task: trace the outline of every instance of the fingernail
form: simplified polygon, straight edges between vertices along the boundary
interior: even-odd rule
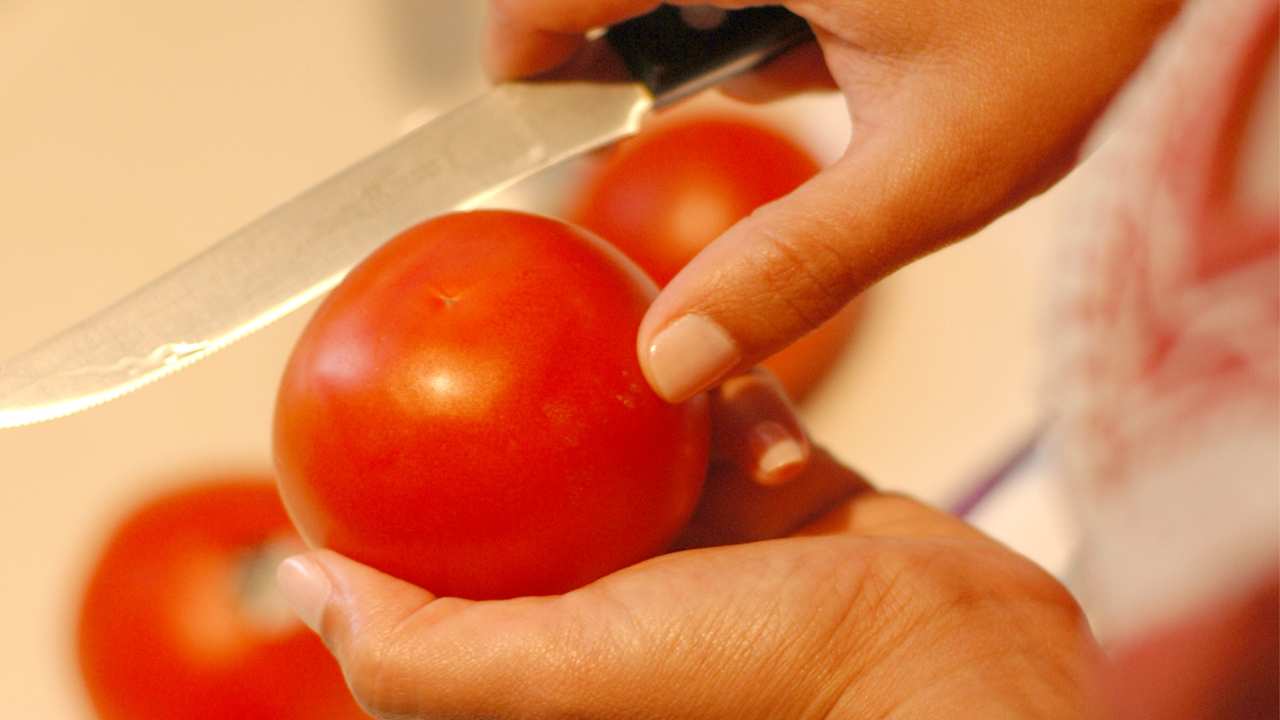
[[[740,354],[736,344],[725,330],[709,318],[694,313],[683,317],[668,326],[655,337],[648,348],[648,369],[656,391],[669,402],[679,402],[706,388],[739,363]]]
[[[804,464],[807,458],[804,443],[795,437],[785,426],[775,421],[765,421],[758,424],[753,428],[750,442],[756,458],[756,469],[757,479],[766,484],[777,483],[787,478],[790,473]]]
[[[277,570],[277,582],[286,600],[302,622],[319,634],[324,611],[328,603],[332,588],[331,582],[323,571],[314,561],[301,557],[295,557],[284,560]]]

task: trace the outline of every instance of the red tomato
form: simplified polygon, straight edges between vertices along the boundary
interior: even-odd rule
[[[80,667],[92,702],[102,720],[298,720],[367,718],[349,694],[339,668],[319,639],[293,617],[275,589],[274,574],[278,561],[301,546],[269,479],[242,479],[190,488],[155,499],[133,513],[114,531],[94,569],[81,605],[78,638]]]
[[[786,137],[751,120],[727,116],[700,116],[660,122],[619,147],[588,180],[569,213],[572,220],[609,240],[643,267],[660,284],[665,285],[706,245],[761,205],[784,196],[812,177],[820,168],[814,159]],[[794,397],[801,397],[814,387],[839,356],[854,326],[857,312],[850,307],[815,331],[765,362]]]
[[[650,391],[637,363],[634,334],[657,288],[629,260],[599,239],[557,221],[511,212],[487,211],[444,216],[417,226],[383,246],[352,272],[319,309],[295,347],[278,393],[274,448],[283,498],[305,538],[440,594],[480,599],[563,592],[665,550],[696,505],[706,467],[709,431],[705,398],[670,406]]]

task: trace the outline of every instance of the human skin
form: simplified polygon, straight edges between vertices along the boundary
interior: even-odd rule
[[[1177,0],[913,0],[888,4],[880,0],[798,0],[784,5],[809,20],[819,41],[738,85],[737,92],[762,99],[831,82],[845,95],[854,130],[852,142],[841,159],[789,196],[762,208],[724,233],[668,284],[638,330],[638,351],[648,380],[668,400],[682,400],[756,363],[827,320],[864,288],[909,262],[977,230],[1056,181],[1076,163],[1080,145],[1104,107],[1146,55],[1155,38],[1181,6]],[[488,65],[498,79],[531,74],[554,68],[582,46],[584,31],[646,12],[659,4],[651,0],[496,0],[491,5]],[[731,9],[756,3],[722,0],[711,4]],[[704,0],[680,0],[675,4],[706,4]]]

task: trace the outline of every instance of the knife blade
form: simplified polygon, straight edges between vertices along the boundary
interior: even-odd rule
[[[806,23],[779,7],[750,8],[714,16],[668,7],[613,27],[587,49],[574,67],[539,80],[499,84],[484,95],[415,129],[390,145],[283,204],[104,310],[0,365],[0,428],[21,426],[65,416],[112,400],[190,365],[303,306],[335,286],[353,266],[393,235],[433,215],[471,208],[514,183],[552,165],[635,133],[647,112],[756,65],[810,37]]]

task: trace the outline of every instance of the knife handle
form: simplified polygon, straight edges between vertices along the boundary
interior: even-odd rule
[[[781,7],[769,6],[726,11],[706,6],[688,6],[681,8],[664,5],[653,12],[616,25],[607,31],[606,38],[621,56],[634,78],[645,84],[654,96],[655,106],[670,103],[750,69],[813,37],[808,24],[801,18]]]

